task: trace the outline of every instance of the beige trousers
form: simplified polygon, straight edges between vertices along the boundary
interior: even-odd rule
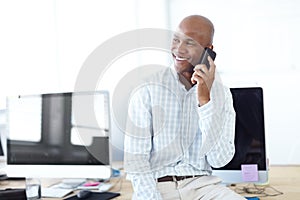
[[[180,181],[171,182],[158,182],[157,185],[159,191],[160,191],[161,195],[164,200],[221,200],[241,200],[245,198],[238,194],[233,191],[229,188],[224,185],[220,184],[221,180],[220,178],[213,176],[202,176],[200,177],[191,178]]]

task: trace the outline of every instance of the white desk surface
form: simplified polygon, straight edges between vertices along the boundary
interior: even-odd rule
[[[270,166],[270,180],[269,185],[284,193],[278,196],[260,197],[261,200],[281,200],[283,199],[288,200],[292,200],[299,199],[300,195],[300,165],[293,166],[287,165],[281,166]],[[122,195],[114,199],[119,200],[130,200],[132,196],[132,187],[130,182],[123,176],[121,179],[115,178],[111,180],[111,184],[112,183],[116,185],[109,191],[114,192],[118,192]],[[25,184],[24,181],[9,181],[0,181],[0,189],[9,188],[25,188]],[[42,185],[45,187],[49,186],[60,181],[60,179],[42,179]],[[48,200],[54,200],[54,198],[42,198]],[[237,187],[243,186],[246,184],[238,184]],[[232,189],[236,189],[233,186]],[[250,196],[249,194],[245,196]]]

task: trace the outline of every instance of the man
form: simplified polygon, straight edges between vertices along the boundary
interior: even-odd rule
[[[202,16],[192,15],[183,19],[174,35],[171,49],[174,62],[174,70],[170,68],[154,75],[143,85],[132,94],[128,112],[128,122],[125,139],[125,169],[134,189],[133,199],[173,199],[193,200],[198,199],[245,199],[220,183],[221,179],[211,175],[211,167],[221,167],[227,164],[232,158],[235,152],[234,143],[235,114],[232,103],[232,98],[229,89],[222,86],[215,77],[215,64],[209,57],[209,67],[203,64],[197,65],[205,46],[212,49],[214,27],[210,20]]]

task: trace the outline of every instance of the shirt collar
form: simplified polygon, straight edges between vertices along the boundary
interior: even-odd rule
[[[196,92],[196,88],[195,84],[194,87],[193,85],[191,89],[187,91],[184,85],[179,79],[179,75],[175,69],[175,66],[173,65],[169,67],[170,70],[173,77],[177,82],[179,86],[183,88],[185,91],[190,92]]]

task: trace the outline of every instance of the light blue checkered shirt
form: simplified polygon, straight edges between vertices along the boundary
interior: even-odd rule
[[[189,175],[211,175],[211,166],[216,168],[226,165],[232,158],[235,152],[234,143],[235,115],[231,94],[228,88],[224,87],[219,80],[215,80],[211,90],[211,100],[205,105],[198,107],[197,94],[197,86],[193,86],[190,90],[186,90],[184,86],[179,80],[178,74],[171,68],[167,68],[153,76],[132,93],[128,111],[127,127],[124,146],[125,151],[124,166],[129,178],[133,184],[134,192],[134,199],[162,199],[156,187],[156,179],[168,175],[186,176]]]

